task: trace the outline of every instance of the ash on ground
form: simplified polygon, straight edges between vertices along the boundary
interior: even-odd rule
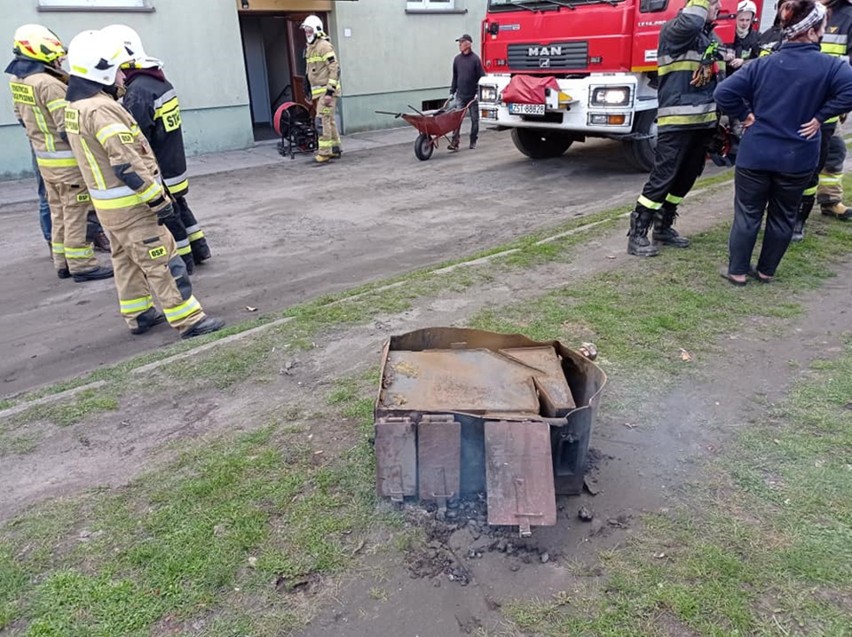
[[[545,563],[555,559],[553,555],[535,546],[531,540],[518,537],[518,526],[490,526],[487,522],[487,510],[485,493],[481,493],[473,498],[449,503],[445,510],[431,504],[412,504],[404,506],[404,515],[409,524],[423,529],[425,536],[423,542],[411,547],[406,554],[406,564],[412,578],[430,578],[436,587],[446,580],[465,586],[471,582],[473,578],[470,567],[473,561],[482,558],[485,553],[497,552],[515,560],[511,568],[516,571],[524,564]]]

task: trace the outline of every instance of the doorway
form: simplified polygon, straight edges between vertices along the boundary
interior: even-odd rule
[[[273,119],[276,109],[285,102],[300,102],[310,108],[312,102],[305,94],[306,78],[306,66],[304,57],[305,39],[300,27],[307,13],[282,12],[270,13],[241,13],[239,19],[249,93],[250,107],[255,141],[267,140],[276,138]],[[323,20],[327,22],[327,14],[319,14]]]

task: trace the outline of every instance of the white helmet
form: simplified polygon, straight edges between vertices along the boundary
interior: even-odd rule
[[[112,86],[115,82],[118,69],[123,64],[130,61],[130,57],[120,40],[102,31],[90,31],[82,32],[75,36],[70,43],[68,49],[68,64],[71,76],[75,76],[90,80],[106,86]]]
[[[755,3],[751,0],[741,0],[737,6],[737,14],[747,12],[751,12],[753,17],[757,17],[757,8]]]
[[[129,26],[121,24],[114,24],[103,28],[102,31],[112,37],[122,41],[127,52],[131,56],[131,60],[126,64],[125,68],[152,68],[162,66],[162,62],[155,58],[148,56],[143,47],[141,39],[137,32]]]
[[[323,37],[324,33],[323,24],[320,18],[315,15],[309,15],[299,27],[303,30],[311,29],[311,33],[306,33],[307,42],[312,43],[317,36]]]

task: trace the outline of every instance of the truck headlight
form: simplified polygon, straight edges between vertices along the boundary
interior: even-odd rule
[[[591,106],[624,106],[629,104],[631,96],[631,92],[629,87],[600,87],[593,89],[591,97]]]
[[[492,103],[497,102],[498,93],[496,85],[483,85],[479,87],[479,101],[485,103]]]

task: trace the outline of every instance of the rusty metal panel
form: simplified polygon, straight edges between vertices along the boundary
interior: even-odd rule
[[[522,536],[530,536],[532,526],[548,526],[556,524],[556,508],[549,424],[541,422],[488,421],[484,427],[488,516],[488,523],[495,525],[518,525]]]
[[[419,495],[421,500],[437,502],[439,506],[445,506],[447,501],[457,497],[460,489],[461,461],[461,425],[450,415],[424,415],[417,427],[418,441],[418,461]]]
[[[414,424],[410,418],[384,418],[374,422],[377,481],[377,493],[399,502],[406,496],[415,496],[417,488],[416,438]]]

